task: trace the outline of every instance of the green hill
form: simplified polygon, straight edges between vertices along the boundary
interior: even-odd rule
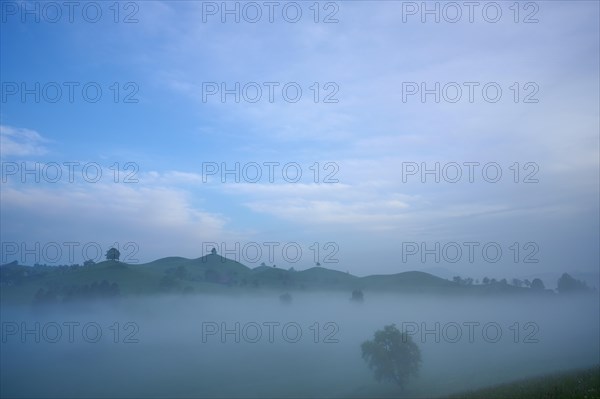
[[[144,264],[128,264],[116,261],[107,261],[84,266],[24,266],[13,262],[0,267],[0,299],[4,302],[30,303],[36,299],[63,301],[70,298],[100,297],[114,295],[150,295],[158,293],[225,293],[267,290],[282,292],[299,290],[304,291],[350,291],[359,289],[369,292],[386,292],[420,294],[478,294],[525,293],[533,290],[500,284],[492,285],[463,285],[422,272],[412,271],[389,275],[375,275],[359,277],[343,272],[322,267],[314,267],[300,271],[263,266],[252,269],[238,262],[214,253],[195,259],[179,257],[167,257]]]
[[[294,272],[294,278],[300,284],[317,289],[334,289],[351,290],[359,288],[362,288],[361,278],[351,275],[351,274],[319,267],[314,267],[303,271]]]
[[[465,288],[451,281],[440,278],[427,273],[416,271],[410,271],[391,275],[374,275],[365,277],[362,279],[366,289],[374,291],[398,291],[415,293],[428,292],[455,292]]]

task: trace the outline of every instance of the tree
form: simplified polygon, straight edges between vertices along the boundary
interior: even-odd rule
[[[521,279],[513,278],[512,281],[512,285],[516,286],[517,287],[522,287],[523,285],[523,281],[519,280]]]
[[[488,285],[490,283],[490,279],[488,277],[484,277],[482,281],[482,282],[484,285]]]
[[[531,283],[531,289],[538,290],[544,290],[545,288],[544,284],[541,279],[537,278],[535,278]]]
[[[566,293],[579,292],[584,292],[589,291],[589,288],[585,282],[575,279],[567,273],[564,273],[558,280],[557,285],[557,289],[560,294]]]
[[[287,293],[285,293],[281,295],[280,294],[279,298],[282,303],[287,304],[291,304],[292,300],[292,298],[291,294]]]
[[[361,302],[363,302],[364,298],[364,294],[363,294],[362,290],[356,289],[358,290],[353,290],[351,298],[352,301]]]
[[[111,248],[107,251],[106,256],[107,260],[111,260],[118,261],[120,256],[120,253],[115,247]]]
[[[372,370],[377,381],[385,380],[394,382],[403,388],[406,381],[409,377],[417,375],[421,360],[421,355],[418,347],[407,333],[401,332],[393,324],[384,327],[384,329],[376,331],[372,341],[366,341],[361,344],[362,356]]]

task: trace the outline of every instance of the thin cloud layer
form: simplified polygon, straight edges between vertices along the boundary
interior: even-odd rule
[[[2,26],[3,78],[9,81],[64,81],[99,82],[105,90],[102,102],[83,101],[35,104],[12,100],[3,105],[2,156],[10,161],[66,162],[88,160],[101,164],[108,176],[128,163],[136,164],[138,184],[83,184],[63,186],[2,184],[3,236],[13,239],[9,232],[27,232],[49,242],[57,232],[40,221],[59,222],[58,231],[107,236],[119,230],[139,239],[149,251],[146,258],[195,253],[194,243],[214,237],[227,241],[288,239],[336,241],[345,255],[343,269],[362,274],[365,252],[376,248],[379,262],[369,265],[369,271],[396,272],[400,243],[411,240],[537,242],[544,262],[528,266],[527,273],[547,269],[562,271],[567,264],[594,271],[598,263],[599,137],[598,4],[594,2],[542,2],[534,24],[516,23],[508,7],[499,23],[485,22],[478,9],[474,21],[422,23],[418,14],[403,21],[402,2],[339,2],[338,24],[315,23],[308,7],[301,23],[221,21],[221,16],[203,16],[203,2],[141,2],[136,24],[33,24],[23,28],[17,19]],[[274,181],[251,182],[229,175],[224,183],[220,173],[206,176],[203,165],[208,162],[231,170],[254,161],[302,164],[303,180],[293,184],[278,175]],[[43,44],[55,56],[45,60],[45,72],[26,74],[12,56],[17,42],[33,50]],[[251,83],[263,88],[261,100],[253,102],[241,95],[205,95],[206,83],[229,89]],[[406,165],[444,169],[450,162],[464,166],[458,182],[419,173],[406,176]],[[478,168],[474,182],[468,181],[465,163],[496,164],[502,169],[501,181],[489,183]],[[313,183],[311,165],[319,164],[321,178],[329,171],[321,169],[326,162],[336,163],[338,184]],[[303,89],[299,102],[284,101],[280,88],[291,81]],[[136,84],[135,104],[113,99],[116,82],[122,96],[128,81]],[[502,97],[496,102],[485,100],[481,90],[488,82],[502,89]],[[441,93],[406,96],[406,83],[431,90],[439,84]],[[522,273],[523,265],[509,262],[493,269],[498,273]],[[465,274],[478,273],[477,265],[445,265]],[[36,65],[38,51],[24,53],[22,63]],[[463,93],[455,103],[446,99],[457,86]],[[271,102],[265,82],[278,83]],[[46,40],[52,28],[61,33],[56,41]],[[63,66],[78,63],[86,67],[65,72]],[[7,41],[4,30],[22,41]],[[108,212],[117,216],[108,219],[98,215]],[[336,101],[323,102],[331,93]]]
[[[0,124],[0,155],[3,157],[18,157],[40,155],[47,153],[46,143],[49,141],[44,138],[36,131],[24,128],[17,128]]]

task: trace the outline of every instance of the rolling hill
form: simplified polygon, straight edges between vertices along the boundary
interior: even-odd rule
[[[25,266],[14,262],[0,266],[0,298],[3,303],[30,303],[38,300],[65,301],[69,299],[123,295],[150,295],[160,293],[214,293],[253,292],[269,290],[281,293],[289,291],[340,291],[349,292],[360,289],[366,292],[384,292],[422,294],[474,294],[525,293],[533,290],[503,284],[487,285],[463,285],[424,272],[412,271],[389,275],[374,275],[359,277],[343,272],[322,267],[314,267],[300,271],[282,269],[263,265],[252,269],[238,262],[213,253],[199,258],[167,257],[144,264],[128,264],[116,261],[106,261],[84,266]]]

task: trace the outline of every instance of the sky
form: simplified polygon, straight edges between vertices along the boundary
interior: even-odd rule
[[[124,262],[143,263],[168,256],[201,257],[216,245],[218,252],[254,268],[262,263],[300,270],[320,265],[362,276],[439,269],[463,276],[507,278],[562,272],[598,273],[600,232],[599,191],[599,3],[592,1],[488,2],[477,2],[472,7],[460,2],[342,1],[336,2],[213,2],[185,1],[99,2],[16,2],[0,1],[1,143],[1,263],[17,260],[21,263],[68,264],[100,259],[110,247],[117,246]]]

